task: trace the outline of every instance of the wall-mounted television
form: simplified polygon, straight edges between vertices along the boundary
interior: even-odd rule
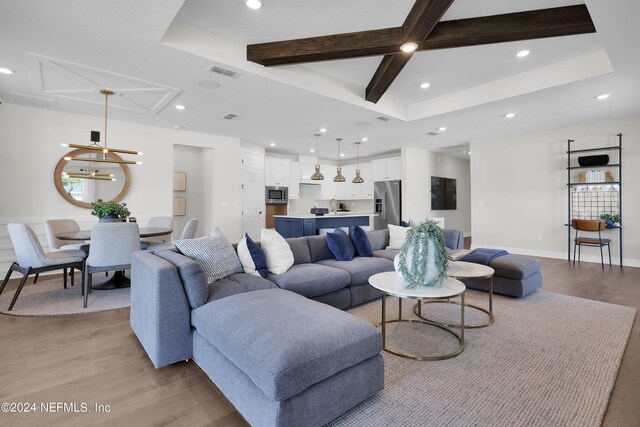
[[[457,209],[456,198],[456,179],[432,176],[431,179],[431,210],[453,210]]]

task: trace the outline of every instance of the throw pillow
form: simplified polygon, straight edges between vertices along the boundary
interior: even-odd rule
[[[246,234],[245,235],[238,244],[237,248],[238,256],[243,266],[245,273],[267,277],[267,266],[266,257],[263,250]]]
[[[267,265],[268,271],[274,274],[284,274],[294,263],[294,256],[286,240],[278,233],[274,230],[268,229],[262,229],[261,236],[261,246],[266,256]]]
[[[351,226],[349,234],[355,250],[360,257],[372,257],[373,253],[370,241],[365,231],[359,226]]]
[[[355,253],[353,245],[350,238],[342,229],[336,228],[333,232],[327,233],[326,238],[329,249],[338,261],[349,261],[353,259]]]
[[[405,221],[401,221],[400,226],[407,228],[411,226],[410,223],[411,219],[409,222]]]
[[[401,249],[406,237],[407,232],[410,228],[388,224],[389,234],[389,244],[386,249]]]
[[[177,249],[186,256],[198,261],[202,267],[207,277],[208,283],[212,283],[216,280],[226,277],[231,274],[243,272],[243,267],[233,247],[217,227],[209,236],[200,238],[177,240],[173,242]]]

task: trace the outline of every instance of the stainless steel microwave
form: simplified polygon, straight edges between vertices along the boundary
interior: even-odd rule
[[[288,187],[274,186],[265,186],[265,194],[266,204],[288,204]]]

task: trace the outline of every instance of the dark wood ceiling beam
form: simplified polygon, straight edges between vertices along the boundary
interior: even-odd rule
[[[453,2],[455,0],[417,0],[414,4],[402,27],[403,43],[408,42],[418,42],[427,39],[430,34]],[[370,102],[377,103],[399,74],[404,67],[412,57],[412,53],[398,53],[386,54],[365,90],[365,100]]]

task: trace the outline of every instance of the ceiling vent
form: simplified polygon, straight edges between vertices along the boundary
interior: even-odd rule
[[[439,136],[440,134],[439,132],[435,131],[434,131],[427,132],[428,135],[433,136]]]
[[[391,119],[387,117],[383,116],[380,116],[376,118],[379,120],[385,122],[391,121]]]
[[[231,70],[212,65],[208,69],[208,71],[232,78],[237,78],[243,73],[233,71]]]
[[[230,113],[221,117],[221,119],[232,120],[238,117],[238,115],[236,114]]]

